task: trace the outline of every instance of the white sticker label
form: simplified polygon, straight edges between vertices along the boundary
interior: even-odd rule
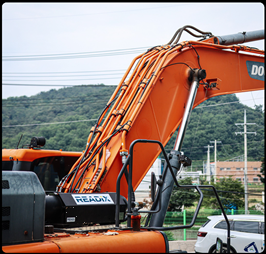
[[[79,194],[81,195],[72,194],[72,196],[75,201],[77,205],[97,204],[114,204],[114,203],[109,194]]]
[[[67,217],[67,222],[75,222],[75,217]]]

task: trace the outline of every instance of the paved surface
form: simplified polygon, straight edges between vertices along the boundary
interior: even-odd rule
[[[197,240],[189,240],[185,241],[169,241],[169,248],[171,252],[171,250],[175,250],[179,249],[177,250],[187,251],[187,253],[195,253],[194,248],[194,246]]]

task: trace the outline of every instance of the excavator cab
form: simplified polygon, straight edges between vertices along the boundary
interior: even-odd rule
[[[43,187],[46,192],[54,192],[56,189],[56,187],[62,178],[66,175],[82,153],[80,152],[70,152],[59,150],[48,150],[42,149],[46,142],[45,137],[33,137],[29,144],[23,145],[22,148],[10,149],[2,149],[2,171],[28,171],[35,172],[39,179]]]

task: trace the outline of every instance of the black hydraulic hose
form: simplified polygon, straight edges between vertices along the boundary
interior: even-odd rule
[[[134,100],[139,91],[140,87],[138,87],[134,95],[132,100],[130,101],[129,105],[125,111],[124,115],[126,115]]]
[[[188,32],[190,34],[195,37],[203,37],[203,35],[208,35],[210,36],[213,34],[210,32],[204,32],[195,27],[190,25],[187,25],[183,27],[178,29],[172,38],[168,43],[170,45],[174,40],[174,44],[178,43],[179,40],[183,32],[184,31]],[[202,34],[202,35],[197,35],[188,30],[188,28],[194,29],[196,31]],[[176,37],[176,41],[175,39]]]
[[[179,28],[175,33],[169,42],[167,43],[168,45],[172,44],[172,43],[179,32],[180,32],[181,28]]]
[[[125,124],[121,126],[118,130],[114,131],[114,132],[106,141],[102,142],[102,143],[95,152],[94,156],[93,156],[87,164],[87,165],[84,169],[82,173],[79,178],[74,187],[74,189],[76,188],[78,183],[80,184],[80,182],[84,175],[86,170],[87,170],[90,165],[90,164],[94,159],[94,158],[96,155],[105,144],[110,141],[111,138],[115,135],[122,130],[122,128],[128,123],[125,123]]]
[[[176,39],[173,44],[179,43],[177,42],[179,41],[184,30],[186,30],[186,27],[185,27],[181,28],[181,29]]]
[[[99,125],[99,121],[101,117],[105,112],[117,98],[118,97],[114,98],[111,102],[107,104],[102,112],[98,118],[94,128],[93,133],[88,144],[86,149],[79,163],[72,172],[76,171],[75,172],[75,173],[72,179],[73,179],[70,187],[68,191],[69,192],[71,192],[74,181],[76,177],[77,172],[81,164],[81,163],[85,161],[84,159],[85,155],[87,152],[91,143],[96,130],[98,125]]]
[[[197,35],[193,33],[189,30],[185,28],[184,31],[185,31],[191,35],[198,38],[201,37],[203,37],[203,35]]]

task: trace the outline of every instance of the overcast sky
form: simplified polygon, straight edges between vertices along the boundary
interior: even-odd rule
[[[5,99],[12,96],[32,96],[42,91],[63,88],[55,85],[70,85],[93,84],[117,85],[134,57],[150,47],[167,43],[172,37],[176,30],[186,25],[192,25],[203,31],[209,31],[216,35],[226,35],[240,32],[264,29],[264,6],[260,3],[173,3],[168,3],[6,3],[2,5],[2,54],[3,58],[2,65],[2,98]],[[264,106],[264,91],[260,91],[237,94],[241,101],[251,107],[256,103]],[[245,44],[264,50],[264,40]],[[181,40],[197,39],[184,32]],[[39,86],[24,86],[30,84]]]

